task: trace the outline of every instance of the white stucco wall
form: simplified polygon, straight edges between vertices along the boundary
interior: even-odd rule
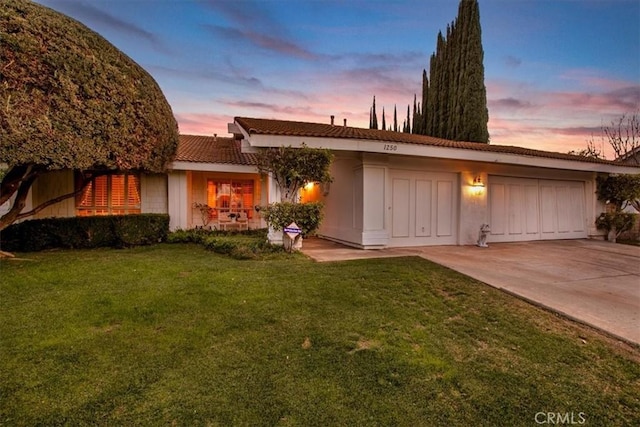
[[[32,188],[33,200],[33,206],[37,206],[53,198],[74,192],[74,173],[70,170],[61,170],[59,171],[52,171],[45,174],[38,178],[34,183]],[[75,216],[75,198],[71,197],[48,207],[39,212],[34,218],[61,217],[68,217]]]
[[[170,218],[170,230],[183,229],[187,229],[189,220],[188,216],[190,213],[189,192],[187,176],[187,171],[173,171],[168,174],[167,181],[168,203],[168,211]]]
[[[166,174],[141,174],[141,213],[149,213],[168,214],[168,179]]]
[[[329,186],[328,191],[323,197],[324,207],[324,218],[318,231],[319,235],[328,238],[357,245],[361,244],[363,225],[363,172],[359,156],[337,155],[331,165],[330,172],[334,180]]]

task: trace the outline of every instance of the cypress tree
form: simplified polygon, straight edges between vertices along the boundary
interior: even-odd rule
[[[396,105],[394,103],[394,119],[393,130],[394,132],[398,132],[398,128],[397,113]]]
[[[418,110],[417,107],[417,98],[416,94],[414,94],[413,111],[412,127],[412,131],[413,133],[417,133]]]
[[[488,115],[486,95],[486,88],[484,82],[484,69],[483,60],[484,54],[481,39],[481,30],[479,8],[477,0],[462,0],[459,7],[459,14],[465,17],[466,32],[464,34],[465,42],[464,59],[466,67],[461,77],[464,84],[461,91],[460,101],[463,106],[461,117],[461,130],[457,136],[459,140],[489,143],[489,135],[487,126],[488,120]]]
[[[406,127],[405,132],[407,133],[411,133],[411,129],[410,114],[410,104],[409,106],[408,104],[407,109]]]
[[[381,129],[384,130],[386,130],[386,126],[385,113],[384,107],[383,106],[382,117],[382,125]]]
[[[431,55],[429,75],[423,69],[422,108],[420,115],[423,125],[419,125],[414,116],[414,131],[430,135],[449,139],[489,143],[488,124],[488,112],[486,104],[486,88],[484,82],[483,50],[481,40],[481,31],[478,0],[461,0],[459,4],[458,15],[454,21],[447,26],[445,38],[440,31],[437,36],[436,51]]]
[[[372,108],[371,119],[370,128],[373,129],[378,129],[378,123],[376,110],[375,99],[375,95],[373,98],[373,104]]]
[[[427,134],[428,112],[428,101],[429,85],[429,81],[427,77],[427,73],[425,69],[423,69],[422,88],[422,106],[421,123],[420,134]]]

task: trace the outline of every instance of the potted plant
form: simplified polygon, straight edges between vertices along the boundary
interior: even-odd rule
[[[213,208],[206,204],[195,202],[193,205],[196,210],[197,208],[200,212],[202,223],[203,223],[202,228],[206,227],[209,223],[212,217],[214,210]]]

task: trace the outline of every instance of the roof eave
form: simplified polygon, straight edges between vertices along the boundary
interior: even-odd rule
[[[195,171],[218,172],[241,173],[258,173],[258,168],[254,165],[248,165],[229,163],[196,162],[184,161],[174,161],[170,166],[169,170],[180,171]]]
[[[619,165],[608,163],[602,163],[534,156],[518,154],[428,145],[371,140],[322,137],[257,134],[249,134],[245,132],[245,139],[251,147],[272,147],[289,146],[298,147],[304,144],[313,148],[325,148],[340,151],[379,153],[391,155],[400,155],[458,160],[537,167],[566,170],[585,171],[604,173],[640,173],[640,168],[627,165]]]

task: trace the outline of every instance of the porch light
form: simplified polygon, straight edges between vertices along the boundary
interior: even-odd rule
[[[305,184],[304,188],[308,191],[312,190],[314,186],[314,182],[309,182]]]
[[[470,190],[471,190],[471,194],[476,195],[474,196],[479,196],[483,194],[485,190],[485,185],[480,175],[477,175],[473,180]]]
[[[485,186],[484,182],[482,181],[482,177],[479,175],[474,178],[472,186],[478,188],[484,188]]]

